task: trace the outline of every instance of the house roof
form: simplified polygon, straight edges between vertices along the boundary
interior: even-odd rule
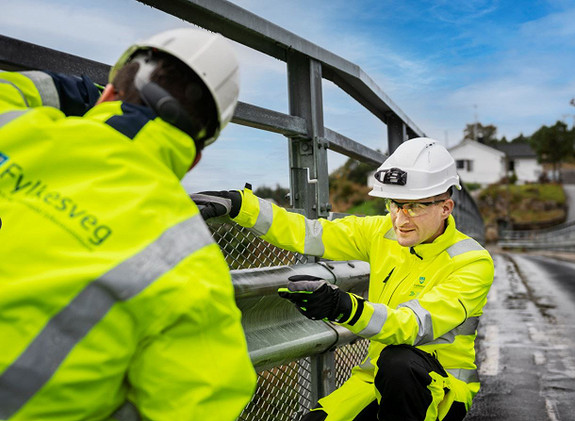
[[[498,144],[493,147],[505,153],[507,157],[512,159],[523,158],[537,158],[537,154],[528,143],[514,143]]]
[[[478,148],[488,149],[502,153],[509,159],[530,158],[537,158],[536,152],[531,147],[528,143],[524,142],[510,143],[502,143],[491,146],[473,140],[466,139],[448,150],[451,152],[465,145],[472,145]]]
[[[452,147],[448,149],[451,153],[456,150],[464,146],[468,145],[473,147],[490,151],[490,152],[498,155],[501,156],[505,155],[505,152],[496,149],[477,141],[466,139],[463,140],[463,141],[453,147]]]

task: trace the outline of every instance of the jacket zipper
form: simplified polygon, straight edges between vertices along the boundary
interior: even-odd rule
[[[394,290],[390,296],[390,297],[387,304],[389,306],[393,296],[399,287],[399,286],[403,284],[406,279],[408,278],[410,273],[411,273],[413,265],[413,262],[410,266],[410,269],[403,279],[399,282]],[[409,249],[411,254],[415,254],[420,260],[423,260],[421,256],[417,255],[414,250],[412,251],[413,247]]]
[[[383,281],[382,284],[383,285],[379,296],[377,302],[381,302],[380,301],[384,292],[387,281],[389,280],[395,269],[395,267],[393,267]]]

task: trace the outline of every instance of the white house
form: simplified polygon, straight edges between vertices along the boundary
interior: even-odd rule
[[[488,146],[478,141],[470,140],[465,140],[448,150],[456,161],[457,171],[463,183],[479,183],[484,187],[490,184],[498,182],[506,176],[507,171],[513,172],[517,178],[517,183],[522,184],[529,182],[537,182],[543,171],[542,165],[538,163],[536,154],[528,143],[514,143],[500,144],[495,147]],[[375,171],[368,174],[367,187],[373,188],[374,180],[373,175]]]
[[[465,140],[448,150],[456,161],[458,173],[464,183],[478,183],[484,186],[497,182],[505,176],[506,158],[505,153],[477,141],[469,140]]]
[[[517,177],[518,183],[533,182],[537,182],[543,172],[543,166],[537,162],[537,156],[534,150],[526,143],[510,143],[506,144],[500,144],[495,147],[506,154],[508,170],[514,172]]]
[[[468,183],[478,183],[484,186],[499,181],[506,176],[507,171],[513,172],[517,177],[517,182],[521,184],[528,182],[536,182],[543,171],[542,166],[538,164],[536,155],[532,148],[526,143],[516,143],[500,144],[493,148],[478,141],[465,140],[448,150],[456,161],[458,172],[463,182]]]

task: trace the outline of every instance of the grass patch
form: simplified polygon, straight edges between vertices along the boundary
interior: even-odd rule
[[[378,215],[383,215],[387,213],[385,207],[385,203],[383,199],[377,199],[373,200],[367,200],[350,208],[345,212],[352,214],[369,216]]]
[[[543,184],[509,185],[502,184],[498,185],[492,185],[480,192],[478,196],[478,206],[486,224],[496,224],[498,220],[505,219],[509,216],[513,223],[521,224],[553,222],[564,219],[566,214],[565,209],[566,199],[562,184]]]

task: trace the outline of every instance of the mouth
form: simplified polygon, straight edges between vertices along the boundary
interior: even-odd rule
[[[412,232],[416,230],[415,229],[407,228],[402,228],[396,227],[396,231],[402,234],[407,234]]]

